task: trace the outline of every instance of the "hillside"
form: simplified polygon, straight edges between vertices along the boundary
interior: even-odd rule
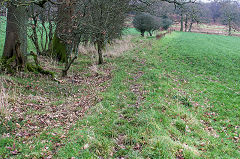
[[[69,78],[63,79],[58,83],[39,75],[34,76],[20,75],[14,77],[4,76],[0,77],[4,82],[11,115],[15,114],[9,122],[4,119],[0,122],[2,138],[0,138],[0,156],[4,158],[38,158],[42,157],[57,158],[177,158],[238,158],[240,151],[239,143],[240,135],[239,123],[240,119],[240,47],[240,38],[223,36],[175,32],[159,40],[152,38],[144,38],[133,35],[128,44],[132,44],[132,48],[117,56],[109,57],[105,65],[93,68],[91,55],[83,54],[73,66]],[[54,66],[56,71],[63,66]],[[6,84],[12,85],[7,88]]]

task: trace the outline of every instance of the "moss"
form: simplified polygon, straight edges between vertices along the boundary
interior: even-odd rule
[[[26,64],[24,70],[27,71],[37,73],[35,74],[40,73],[46,75],[50,75],[54,80],[55,76],[55,73],[47,70],[45,70],[40,66],[39,66],[37,58],[37,55],[33,54],[31,54],[33,57],[36,64],[33,64],[29,62]],[[1,59],[0,57],[0,73],[3,72],[9,73],[10,74],[14,74],[17,70],[17,68],[13,66],[13,64],[16,58],[16,56],[14,56],[8,59],[2,57]]]
[[[7,65],[11,65],[11,63],[13,63],[16,59],[16,55],[12,56],[11,58],[7,59],[6,58],[6,63]]]
[[[36,54],[33,52],[31,52],[30,55],[34,57],[33,58],[35,62],[35,63],[38,67],[39,64],[37,54]]]
[[[40,66],[29,63],[27,63],[25,69],[26,70],[30,72],[33,72],[37,74],[38,73],[39,73],[46,75],[50,75],[53,79],[55,76],[54,72],[53,72],[46,70],[45,70]]]
[[[57,36],[55,33],[53,40],[51,56],[54,58],[55,58],[59,61],[64,63],[64,61],[65,63],[67,59],[66,46],[62,41],[61,43],[61,41]]]
[[[6,72],[11,74],[15,73],[15,70],[12,66],[12,65],[16,58],[15,54],[14,56],[8,59],[7,59],[3,57],[0,59],[0,68],[1,72]]]

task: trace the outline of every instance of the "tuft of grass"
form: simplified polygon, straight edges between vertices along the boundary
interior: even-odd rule
[[[140,33],[134,28],[126,28],[123,32],[124,35],[140,35]]]
[[[133,49],[134,48],[134,44],[131,41],[133,37],[133,36],[128,35],[126,36],[125,36],[121,39],[116,40],[111,44],[109,44],[106,48],[104,52],[104,55],[112,57],[115,57],[124,56],[124,53]]]

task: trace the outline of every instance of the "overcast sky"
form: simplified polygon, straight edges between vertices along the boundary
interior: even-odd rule
[[[199,0],[197,1],[206,2],[210,2],[215,0]],[[239,2],[240,2],[240,0],[234,0]]]
[[[205,2],[210,2],[214,0],[200,0],[198,1]]]

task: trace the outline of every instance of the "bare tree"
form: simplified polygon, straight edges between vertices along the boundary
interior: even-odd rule
[[[221,11],[220,10],[221,6],[218,0],[213,0],[215,1],[211,2],[209,7],[211,12],[211,16],[213,20],[214,23],[216,23],[218,19],[219,19],[221,15]]]
[[[125,19],[129,10],[130,0],[82,0],[77,3],[78,14],[77,15],[79,20],[78,23],[78,34],[80,35],[81,41],[88,41],[96,45],[98,51],[99,59],[98,63],[101,64],[103,63],[103,58],[102,51],[105,47],[107,43],[111,43],[111,41],[117,38],[121,37],[124,26]]]
[[[54,26],[55,24],[53,22],[56,15],[56,11],[55,10],[56,6],[51,4],[52,3],[46,3],[44,8],[42,8],[34,4],[31,4],[29,7],[29,12],[28,12],[31,19],[29,22],[30,28],[29,26],[28,37],[30,38],[34,45],[38,55],[48,55],[48,51],[51,47],[54,31]]]
[[[240,24],[240,9],[237,3],[238,2],[232,1],[222,1],[221,4],[221,20],[222,24],[223,24],[227,26],[228,26],[228,35],[232,35],[231,34],[233,28],[237,29],[237,28]]]
[[[187,31],[191,32],[193,24],[196,23],[198,24],[201,23],[208,21],[205,19],[207,19],[207,15],[209,12],[205,5],[202,3],[191,3],[186,5],[185,6],[186,9],[185,14],[186,17],[185,22],[185,32]]]

